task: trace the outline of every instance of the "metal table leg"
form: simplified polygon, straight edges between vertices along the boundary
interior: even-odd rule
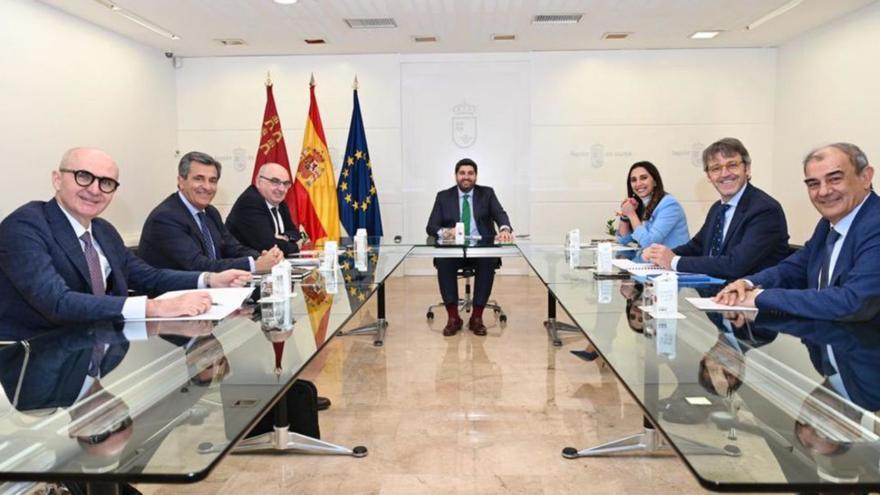
[[[282,398],[273,408],[274,420],[274,430],[269,432],[245,439],[233,448],[232,454],[267,452],[281,452],[288,451],[307,454],[317,454],[348,455],[354,457],[364,457],[369,453],[365,446],[357,446],[349,448],[290,431],[287,410],[286,400]],[[227,447],[229,443],[216,444],[206,442],[199,445],[199,453],[218,453]]]
[[[562,342],[559,336],[559,332],[580,332],[580,328],[574,325],[562,322],[556,321],[556,299],[548,288],[548,305],[547,312],[548,318],[543,324],[545,328],[546,328],[554,346],[558,347],[562,345]]]
[[[385,288],[383,283],[378,284],[377,293],[377,311],[378,313],[376,321],[350,330],[337,333],[341,336],[369,334],[376,334],[373,342],[374,346],[380,347],[384,345],[384,339],[388,323],[386,319],[385,302]]]

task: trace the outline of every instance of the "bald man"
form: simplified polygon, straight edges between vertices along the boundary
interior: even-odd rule
[[[118,164],[104,151],[88,148],[74,148],[65,153],[58,169],[51,173],[55,197],[48,201],[32,201],[15,210],[0,223],[0,325],[14,323],[25,328],[39,329],[71,323],[129,318],[190,316],[205,313],[213,303],[206,292],[193,292],[186,295],[161,300],[129,296],[128,289],[151,294],[183,289],[242,286],[251,278],[249,273],[239,270],[229,270],[219,273],[161,270],[150,266],[127,249],[115,228],[108,222],[98,217],[111,202],[120,184]]]
[[[259,169],[256,184],[249,186],[237,199],[226,220],[226,228],[244,245],[259,252],[276,246],[286,255],[299,252],[302,243],[300,234],[292,220],[290,212],[284,200],[292,184],[289,172],[278,163],[266,163]]]

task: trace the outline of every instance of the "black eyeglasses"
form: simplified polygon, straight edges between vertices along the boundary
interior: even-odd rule
[[[273,186],[282,186],[286,188],[288,188],[292,185],[292,181],[288,180],[283,181],[279,179],[275,178],[268,178],[263,176],[259,176],[259,178],[269,181]]]
[[[100,191],[106,193],[112,193],[121,185],[118,181],[110,177],[99,177],[85,170],[76,170],[61,168],[58,170],[62,172],[72,173],[77,184],[82,187],[89,187],[97,178]]]
[[[89,445],[97,445],[106,441],[112,435],[120,432],[132,426],[133,420],[128,416],[112,428],[97,434],[79,437],[77,438],[82,442]]]

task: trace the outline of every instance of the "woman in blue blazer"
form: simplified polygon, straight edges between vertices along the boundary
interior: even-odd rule
[[[622,202],[617,234],[618,243],[626,244],[634,240],[642,249],[655,243],[665,245],[671,248],[687,243],[690,238],[685,213],[678,201],[671,195],[666,193],[658,169],[651,162],[642,161],[632,164],[627,175],[627,198]]]

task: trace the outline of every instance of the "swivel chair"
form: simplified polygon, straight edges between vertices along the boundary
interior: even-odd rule
[[[463,297],[458,298],[459,313],[465,312],[470,313],[472,309],[473,305],[471,286],[471,280],[475,274],[473,267],[463,267],[458,270],[457,275],[457,279],[464,279],[465,283],[465,289]],[[484,308],[491,309],[502,326],[506,324],[507,318],[502,307],[498,303],[493,299],[488,301]],[[426,317],[429,321],[434,319],[434,308],[445,308],[445,303],[441,302],[428,306]]]

